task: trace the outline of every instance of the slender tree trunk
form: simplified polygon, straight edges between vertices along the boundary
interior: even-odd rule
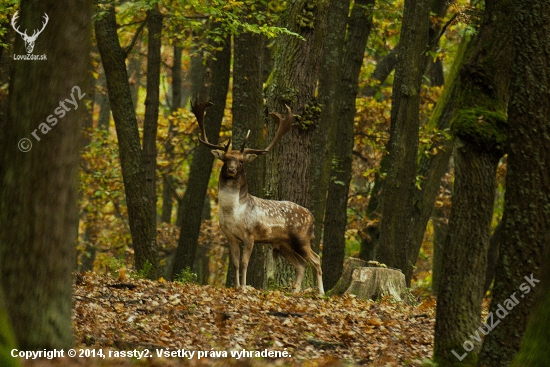
[[[333,149],[335,141],[335,136],[337,129],[337,103],[336,99],[337,93],[336,86],[340,81],[343,54],[350,3],[350,0],[338,0],[330,3],[327,37],[319,76],[318,97],[321,108],[318,127],[313,131],[311,162],[311,183],[309,193],[311,210],[315,220],[315,229],[314,250],[318,252],[322,240],[325,216],[325,209],[327,201],[327,195],[331,171]]]
[[[550,243],[550,186],[549,182],[550,158],[550,104],[545,102],[550,101],[550,3],[543,1],[525,0],[512,2],[514,16],[511,31],[515,52],[510,89],[511,96],[508,111],[508,152],[504,217],[504,233],[497,268],[490,311],[493,312],[523,284],[532,277],[539,279],[543,265],[548,266],[543,260],[544,250]],[[528,285],[536,291],[527,293],[522,289],[519,301],[507,317],[485,338],[479,361],[479,366],[504,366],[509,364],[517,352],[539,287],[534,283]]]
[[[290,200],[305,207],[309,206],[310,165],[311,161],[310,151],[313,129],[318,121],[319,106],[315,99],[315,91],[318,78],[324,44],[326,38],[328,15],[328,1],[324,0],[307,1],[303,0],[292,0],[282,16],[282,26],[301,35],[304,40],[288,35],[279,36],[276,40],[276,47],[273,71],[266,86],[266,98],[269,111],[277,111],[283,114],[285,104],[290,106],[294,114],[300,116],[296,119],[297,125],[285,135],[274,149],[267,156],[266,175],[267,188],[266,193],[269,198]],[[276,282],[282,285],[290,285],[290,280],[294,278],[294,268],[279,255],[277,263]],[[273,136],[274,127],[270,124],[269,133]],[[311,272],[307,272],[311,281]],[[301,15],[310,13],[307,17]]]
[[[134,250],[135,266],[137,270],[142,270],[147,263],[151,264],[151,270],[148,276],[156,279],[159,264],[156,238],[155,219],[152,215],[151,204],[148,198],[145,172],[136,117],[132,102],[125,62],[125,55],[120,46],[116,29],[115,9],[110,6],[102,16],[95,21],[95,33],[107,80],[108,91],[119,144],[119,155],[127,202],[130,228]]]
[[[378,260],[392,267],[400,269],[407,275],[407,269],[413,265],[407,251],[409,242],[408,235],[415,191],[419,125],[419,108],[421,81],[424,70],[425,60],[424,54],[428,38],[428,23],[429,9],[427,1],[416,1],[406,0],[400,42],[399,59],[394,81],[390,138],[388,149],[389,163],[384,185],[380,239],[377,256]],[[410,284],[410,273],[406,283]]]
[[[358,90],[359,74],[363,59],[368,36],[372,26],[372,8],[375,0],[357,0],[354,4],[348,24],[348,32],[339,74],[340,78],[337,85],[336,102],[336,112],[333,117],[333,123],[337,124],[337,131],[332,160],[331,178],[328,191],[327,204],[328,210],[325,215],[325,228],[323,252],[324,261],[322,265],[325,287],[329,289],[336,284],[342,273],[345,251],[345,234],[347,222],[347,207],[349,188],[352,172],[352,155],[354,139],[355,102]]]
[[[157,150],[156,146],[158,123],[160,78],[161,48],[162,16],[156,4],[151,10],[147,11],[148,44],[147,63],[147,93],[145,101],[145,110],[143,136],[143,163],[145,167],[145,172],[147,188],[147,195],[152,217],[156,228],[156,203],[157,199],[156,194],[156,166]]]
[[[249,129],[251,133],[246,147],[260,149],[265,148],[265,140],[263,133],[266,120],[262,89],[263,85],[263,51],[265,40],[263,36],[249,33],[242,33],[234,37],[233,86],[233,138],[235,147],[240,147],[243,139]],[[247,283],[256,288],[268,288],[268,272],[267,265],[270,247],[257,243],[253,250],[250,260],[247,273]],[[250,194],[261,197],[263,193],[265,166],[265,158],[261,157],[247,164],[246,169],[248,189]],[[233,264],[229,261],[228,281],[226,286],[233,286],[235,273],[233,269]]]
[[[73,329],[71,320],[73,271],[75,267],[78,226],[78,177],[81,124],[86,114],[83,97],[88,90],[89,77],[90,31],[93,2],[80,0],[66,3],[61,8],[57,1],[23,1],[20,5],[20,17],[18,21],[22,29],[33,29],[42,23],[44,12],[49,16],[49,22],[34,47],[35,54],[47,54],[47,61],[26,61],[18,60],[13,63],[9,89],[9,102],[7,118],[0,120],[0,245],[0,287],[4,292],[3,299],[9,315],[18,346],[22,350],[34,350],[71,348],[74,344]],[[23,39],[16,37],[14,54],[25,54]]]
[[[165,223],[171,223],[173,203],[173,198],[175,194],[173,191],[174,180],[171,174],[174,157],[174,146],[172,142],[172,139],[175,133],[175,127],[173,122],[170,118],[166,141],[164,145],[166,157],[169,163],[169,165],[163,173],[163,179],[162,208],[161,221]],[[173,113],[182,107],[183,100],[182,97],[182,47],[174,44],[173,51],[174,59],[172,69],[172,99],[170,107],[170,112]]]
[[[172,278],[187,268],[192,269],[194,265],[200,229],[203,206],[214,158],[207,146],[199,145],[196,149],[191,165],[187,188],[180,204],[181,216],[181,229],[172,272]],[[210,142],[216,145],[223,117],[229,82],[231,53],[230,40],[226,39],[220,51],[216,52],[215,56],[216,60],[211,62],[210,73],[212,78],[209,93],[210,98],[206,98],[215,105],[207,110],[205,120],[206,132]]]

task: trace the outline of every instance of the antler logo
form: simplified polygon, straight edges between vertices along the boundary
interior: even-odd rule
[[[13,28],[17,33],[21,35],[25,43],[25,47],[28,54],[32,53],[34,48],[35,42],[37,38],[47,25],[49,19],[46,13],[44,15],[44,21],[42,25],[42,29],[38,30],[34,30],[32,35],[30,36],[27,35],[27,29],[23,32],[19,31],[19,27],[16,27],[16,19],[18,18],[17,11],[12,18],[11,24]]]

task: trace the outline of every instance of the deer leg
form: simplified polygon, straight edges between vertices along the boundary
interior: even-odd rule
[[[229,244],[230,257],[233,265],[234,265],[235,269],[235,288],[239,288],[240,286],[240,270],[240,266],[239,268],[240,263],[239,258],[240,260],[240,250],[239,241],[235,238],[231,236],[227,236],[227,237]]]
[[[278,246],[278,250],[284,258],[288,261],[295,267],[296,271],[296,275],[294,287],[293,294],[298,294],[301,290],[301,286],[303,279],[305,271],[305,267],[306,263],[305,261],[301,256],[291,249],[290,245],[285,243]]]
[[[311,250],[307,252],[306,258],[312,265],[315,271],[317,280],[318,290],[320,295],[325,295],[324,290],[322,278],[322,272],[320,264],[320,258],[318,254],[317,254],[312,250]]]
[[[245,239],[243,242],[243,254],[241,262],[242,285],[243,288],[247,287],[246,286],[247,269],[250,257],[253,249],[254,243],[254,241],[250,239]]]

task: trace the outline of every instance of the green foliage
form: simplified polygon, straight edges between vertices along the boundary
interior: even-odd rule
[[[132,277],[136,279],[150,279],[153,271],[154,271],[153,266],[148,260],[144,263],[144,264],[142,269],[140,269],[132,274]]]
[[[17,9],[18,1],[14,0],[0,0],[0,47],[7,49],[11,46],[7,41],[6,37],[11,27],[11,19]]]
[[[193,273],[189,267],[186,267],[178,274],[174,277],[174,281],[178,283],[185,284],[191,283],[196,284],[198,284],[198,277],[196,273]]]

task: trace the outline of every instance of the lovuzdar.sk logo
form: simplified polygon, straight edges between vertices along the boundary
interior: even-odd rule
[[[48,23],[49,19],[48,15],[44,12],[42,27],[40,30],[35,29],[30,37],[27,33],[27,29],[23,32],[19,31],[19,26],[16,25],[16,21],[18,17],[18,11],[12,16],[11,24],[13,28],[22,38],[25,44],[25,48],[27,52],[27,55],[18,55],[14,54],[14,60],[47,60],[46,54],[40,55],[35,55],[32,53],[35,45],[36,40],[45,28]]]

